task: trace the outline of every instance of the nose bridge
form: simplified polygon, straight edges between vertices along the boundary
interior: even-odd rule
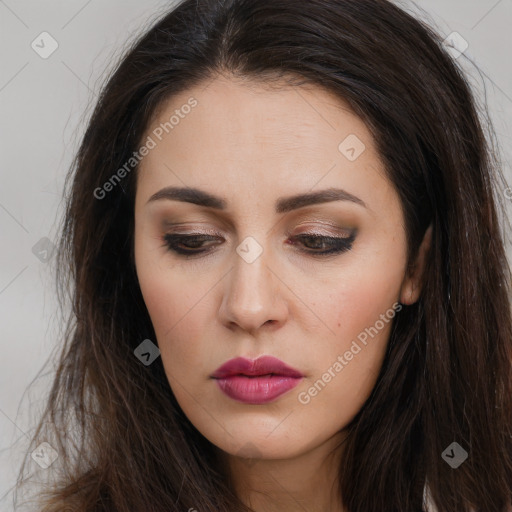
[[[246,237],[238,246],[234,255],[232,271],[228,275],[228,284],[225,291],[220,312],[223,317],[224,321],[237,323],[240,327],[252,331],[270,320],[281,320],[285,311],[285,306],[282,302],[282,298],[278,290],[279,286],[271,269],[273,265],[271,259],[272,251],[267,248],[261,234],[258,240],[251,236]]]
[[[269,268],[267,266],[269,262],[269,253],[268,249],[264,249],[263,245],[253,237],[246,237],[239,245],[236,250],[236,255],[234,258],[234,267],[231,278],[231,291],[232,299],[236,300],[240,310],[245,310],[249,313],[256,313],[264,308],[272,298],[272,294],[270,289],[272,286],[272,281]]]

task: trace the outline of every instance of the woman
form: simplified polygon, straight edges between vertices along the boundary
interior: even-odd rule
[[[59,456],[49,470],[56,486],[45,493],[42,510],[105,511],[413,511],[507,511],[512,505],[512,334],[510,278],[497,212],[503,179],[488,146],[468,83],[431,29],[385,0],[185,0],[160,20],[129,50],[105,86],[73,166],[58,261],[61,292],[70,276],[73,282],[73,311],[47,410],[34,439],[34,447],[46,440]],[[71,428],[78,443],[72,448],[65,436]],[[42,427],[55,427],[55,437]]]

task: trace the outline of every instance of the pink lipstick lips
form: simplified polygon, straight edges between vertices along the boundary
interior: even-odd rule
[[[272,401],[294,387],[302,380],[303,376],[298,370],[293,369],[277,358],[270,356],[262,356],[254,360],[238,357],[230,360],[223,364],[210,376],[216,380],[221,391],[234,400],[250,404],[264,404]]]

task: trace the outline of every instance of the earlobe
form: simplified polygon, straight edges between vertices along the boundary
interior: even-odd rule
[[[432,224],[430,224],[425,233],[417,255],[416,261],[411,269],[407,273],[403,282],[400,294],[400,303],[406,305],[411,305],[417,301],[421,292],[426,259],[431,246],[432,232]]]

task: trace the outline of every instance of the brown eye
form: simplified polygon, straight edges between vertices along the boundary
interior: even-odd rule
[[[301,251],[317,255],[337,254],[342,253],[351,249],[355,238],[355,233],[354,233],[348,237],[334,237],[309,233],[294,236],[294,240],[299,240],[306,249],[301,249]]]
[[[190,235],[178,234],[166,234],[163,238],[168,249],[169,250],[181,255],[193,255],[208,252],[212,249],[203,248],[203,243],[210,241],[216,241],[218,237],[213,237],[209,235],[199,234]]]
[[[356,236],[355,232],[348,237],[334,237],[312,233],[306,233],[298,235],[292,238],[292,245],[301,245],[300,251],[314,256],[320,256],[338,254],[345,252],[351,249]],[[211,252],[214,245],[221,243],[220,237],[197,233],[198,234],[166,234],[163,238],[167,249],[181,256],[190,257],[197,256]],[[209,244],[205,246],[206,242],[215,242]]]

